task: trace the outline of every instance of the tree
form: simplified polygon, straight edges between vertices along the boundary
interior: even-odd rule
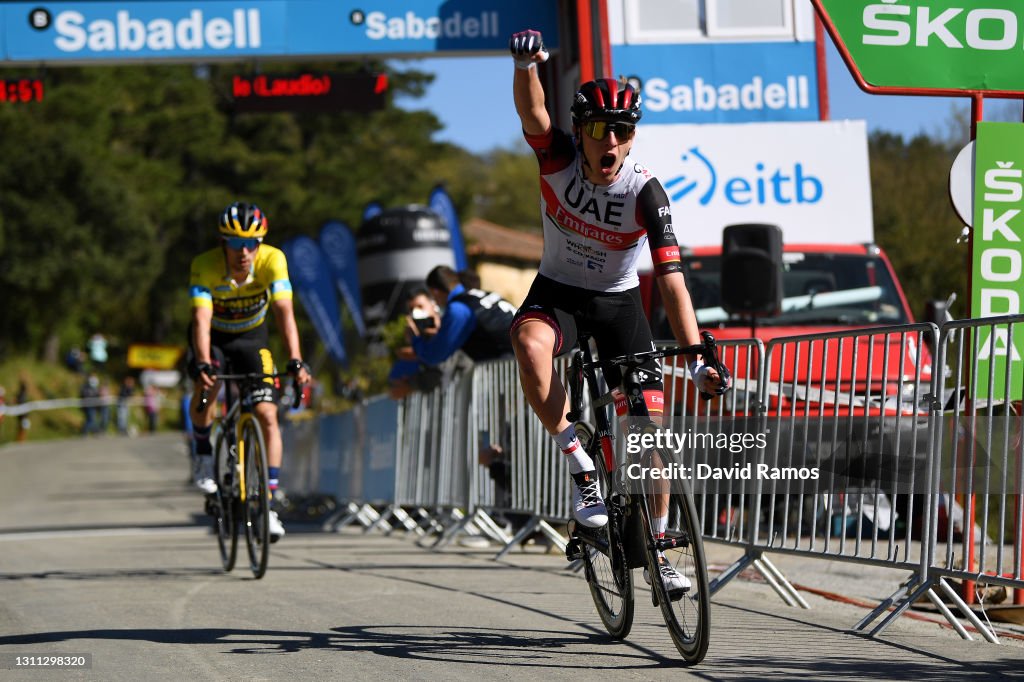
[[[316,234],[324,220],[339,218],[357,226],[364,204],[374,198],[386,204],[422,202],[437,179],[459,178],[459,163],[472,163],[472,156],[454,146],[431,141],[441,122],[429,112],[405,112],[391,106],[371,114],[235,114],[229,92],[234,66],[220,65],[196,71],[191,66],[99,67],[58,69],[48,73],[45,102],[0,110],[0,133],[11,147],[0,172],[0,284],[4,289],[5,306],[0,306],[0,337],[13,350],[51,349],[51,359],[61,342],[80,342],[97,328],[124,341],[183,342],[188,317],[187,268],[193,255],[216,244],[216,220],[225,205],[239,198],[260,203],[271,217],[271,243],[296,234]],[[421,95],[430,75],[413,71],[391,74],[391,91]],[[461,209],[473,202],[467,185],[456,194]],[[356,70],[363,65],[331,65],[333,70]],[[297,65],[282,65],[280,69],[294,71]]]
[[[970,108],[956,103],[951,110],[945,125],[927,135],[920,135],[908,140],[890,132],[875,132],[869,139],[872,190],[876,240],[887,252],[902,283],[913,312],[920,317],[927,301],[933,299],[946,299],[955,292],[961,304],[951,312],[956,316],[966,315],[970,293],[967,289],[968,251],[966,243],[957,243],[964,225],[953,208],[948,194],[949,174],[954,159],[970,138]],[[1021,106],[1019,102],[995,101],[986,107],[988,121],[1021,121]]]
[[[951,205],[948,195],[948,175],[956,152],[949,145],[926,136],[918,136],[908,141],[893,133],[879,132],[870,136],[871,179],[876,240],[888,253],[915,315],[920,316],[929,299],[946,299],[953,291],[963,298],[966,285],[966,247],[956,243],[962,226]]]

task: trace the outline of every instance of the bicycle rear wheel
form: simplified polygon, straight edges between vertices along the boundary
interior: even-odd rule
[[[266,570],[268,559],[269,537],[269,498],[266,457],[266,450],[261,428],[253,417],[244,420],[239,448],[244,458],[246,492],[244,506],[246,539],[251,569],[256,579],[262,578]]]
[[[704,660],[710,640],[710,592],[700,524],[690,487],[686,481],[677,481],[673,488],[670,502],[672,527],[666,534],[667,545],[663,551],[665,561],[690,582],[690,587],[684,592],[670,594],[663,582],[658,567],[659,558],[656,547],[650,547],[648,554],[648,570],[651,575],[657,599],[674,644],[688,666],[696,664]]]
[[[214,478],[217,488],[210,510],[213,516],[213,525],[217,538],[223,567],[226,572],[233,570],[237,558],[238,524],[235,514],[235,504],[237,485],[236,459],[230,452],[230,440],[222,429],[216,440],[214,452]]]
[[[600,549],[586,542],[582,543],[585,574],[596,609],[608,633],[615,639],[623,639],[630,633],[634,612],[634,597],[632,581],[632,571],[627,567],[619,533],[618,518],[609,507],[609,520],[604,528],[592,530],[593,535],[600,539],[605,548]],[[611,477],[606,470],[604,458],[598,440],[595,436],[593,427],[584,423],[577,423],[576,432],[581,444],[594,461],[599,478],[602,492],[607,500],[611,489]]]

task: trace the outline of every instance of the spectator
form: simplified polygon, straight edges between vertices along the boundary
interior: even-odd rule
[[[69,370],[80,374],[84,368],[84,357],[80,347],[74,346],[69,350],[65,360],[66,365]]]
[[[19,417],[18,428],[16,439],[19,442],[25,441],[29,430],[31,426],[30,413],[26,412]],[[29,402],[27,383],[23,376],[19,381],[19,387],[16,395],[15,402],[18,406]]]
[[[415,392],[432,390],[441,384],[443,375],[442,369],[423,362],[418,358],[411,345],[415,335],[410,327],[415,326],[419,334],[428,338],[436,334],[441,318],[437,305],[426,289],[420,288],[411,292],[406,303],[411,325],[407,324],[406,333],[407,344],[396,350],[396,358],[388,375],[389,395],[396,400]]]
[[[476,289],[482,289],[482,281],[478,273],[474,270],[467,269],[458,272],[457,274],[460,282],[467,290]]]
[[[104,368],[108,359],[107,344],[106,338],[101,334],[97,332],[92,335],[87,342],[89,357],[95,370],[100,371]]]
[[[80,397],[82,400],[82,408],[84,415],[84,421],[82,434],[87,436],[98,432],[99,426],[99,407],[97,400],[100,394],[99,388],[100,384],[99,378],[94,372],[90,372],[82,385],[80,392]]]
[[[161,399],[158,389],[154,385],[150,384],[144,389],[144,410],[147,417],[148,429],[151,434],[157,432],[159,411]]]
[[[192,395],[192,390],[184,390],[180,402],[180,407],[183,433],[188,452],[192,452],[192,427],[193,427],[190,410]]]
[[[192,473],[195,469],[197,465],[194,443],[193,430],[193,424],[191,414],[191,404],[193,391],[193,387],[190,380],[186,380],[179,405],[182,428],[184,439],[185,451],[189,459],[189,468],[186,480],[190,484],[192,480]]]
[[[125,376],[119,388],[116,415],[116,425],[118,433],[122,435],[128,435],[130,427],[130,401],[135,391],[135,379],[131,376]]]
[[[437,364],[445,360],[461,349],[474,361],[492,359],[513,354],[508,330],[517,308],[497,294],[485,292],[479,289],[468,289],[460,282],[458,274],[448,266],[440,265],[431,270],[426,279],[427,286],[432,296],[439,301],[447,301],[444,313],[436,324],[437,328],[428,334],[410,315],[409,328],[413,334],[412,347],[419,359],[430,364]]]
[[[111,420],[111,393],[109,384],[106,380],[102,380],[99,386],[99,398],[102,402],[97,406],[98,418],[98,433],[106,433],[109,428]]]

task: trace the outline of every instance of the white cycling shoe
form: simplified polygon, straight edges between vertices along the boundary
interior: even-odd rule
[[[691,581],[686,577],[677,572],[674,567],[662,560],[659,564],[659,572],[664,586],[670,597],[677,598],[690,589],[691,585]],[[651,583],[651,578],[647,567],[644,567],[643,575],[645,581],[649,586]]]
[[[587,471],[572,475],[574,486],[572,505],[575,520],[582,525],[591,528],[600,528],[607,524],[608,518],[607,508],[601,495],[599,481],[595,471]]]
[[[285,530],[279,519],[276,511],[270,510],[268,514],[268,531],[271,543],[275,543],[285,535]]]
[[[195,457],[195,462],[193,474],[193,482],[197,488],[206,494],[215,494],[217,491],[217,486],[214,480],[214,468],[212,455],[199,455]]]

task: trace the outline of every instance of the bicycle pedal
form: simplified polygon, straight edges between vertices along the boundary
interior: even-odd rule
[[[676,589],[667,591],[670,601],[675,602],[681,600],[686,594],[689,590],[688,586],[687,588]]]
[[[571,539],[566,545],[565,553],[567,561],[573,561],[580,560],[584,558],[582,543],[575,539]]]
[[[210,516],[217,516],[218,511],[215,499],[213,495],[206,495],[205,500],[205,513]]]

